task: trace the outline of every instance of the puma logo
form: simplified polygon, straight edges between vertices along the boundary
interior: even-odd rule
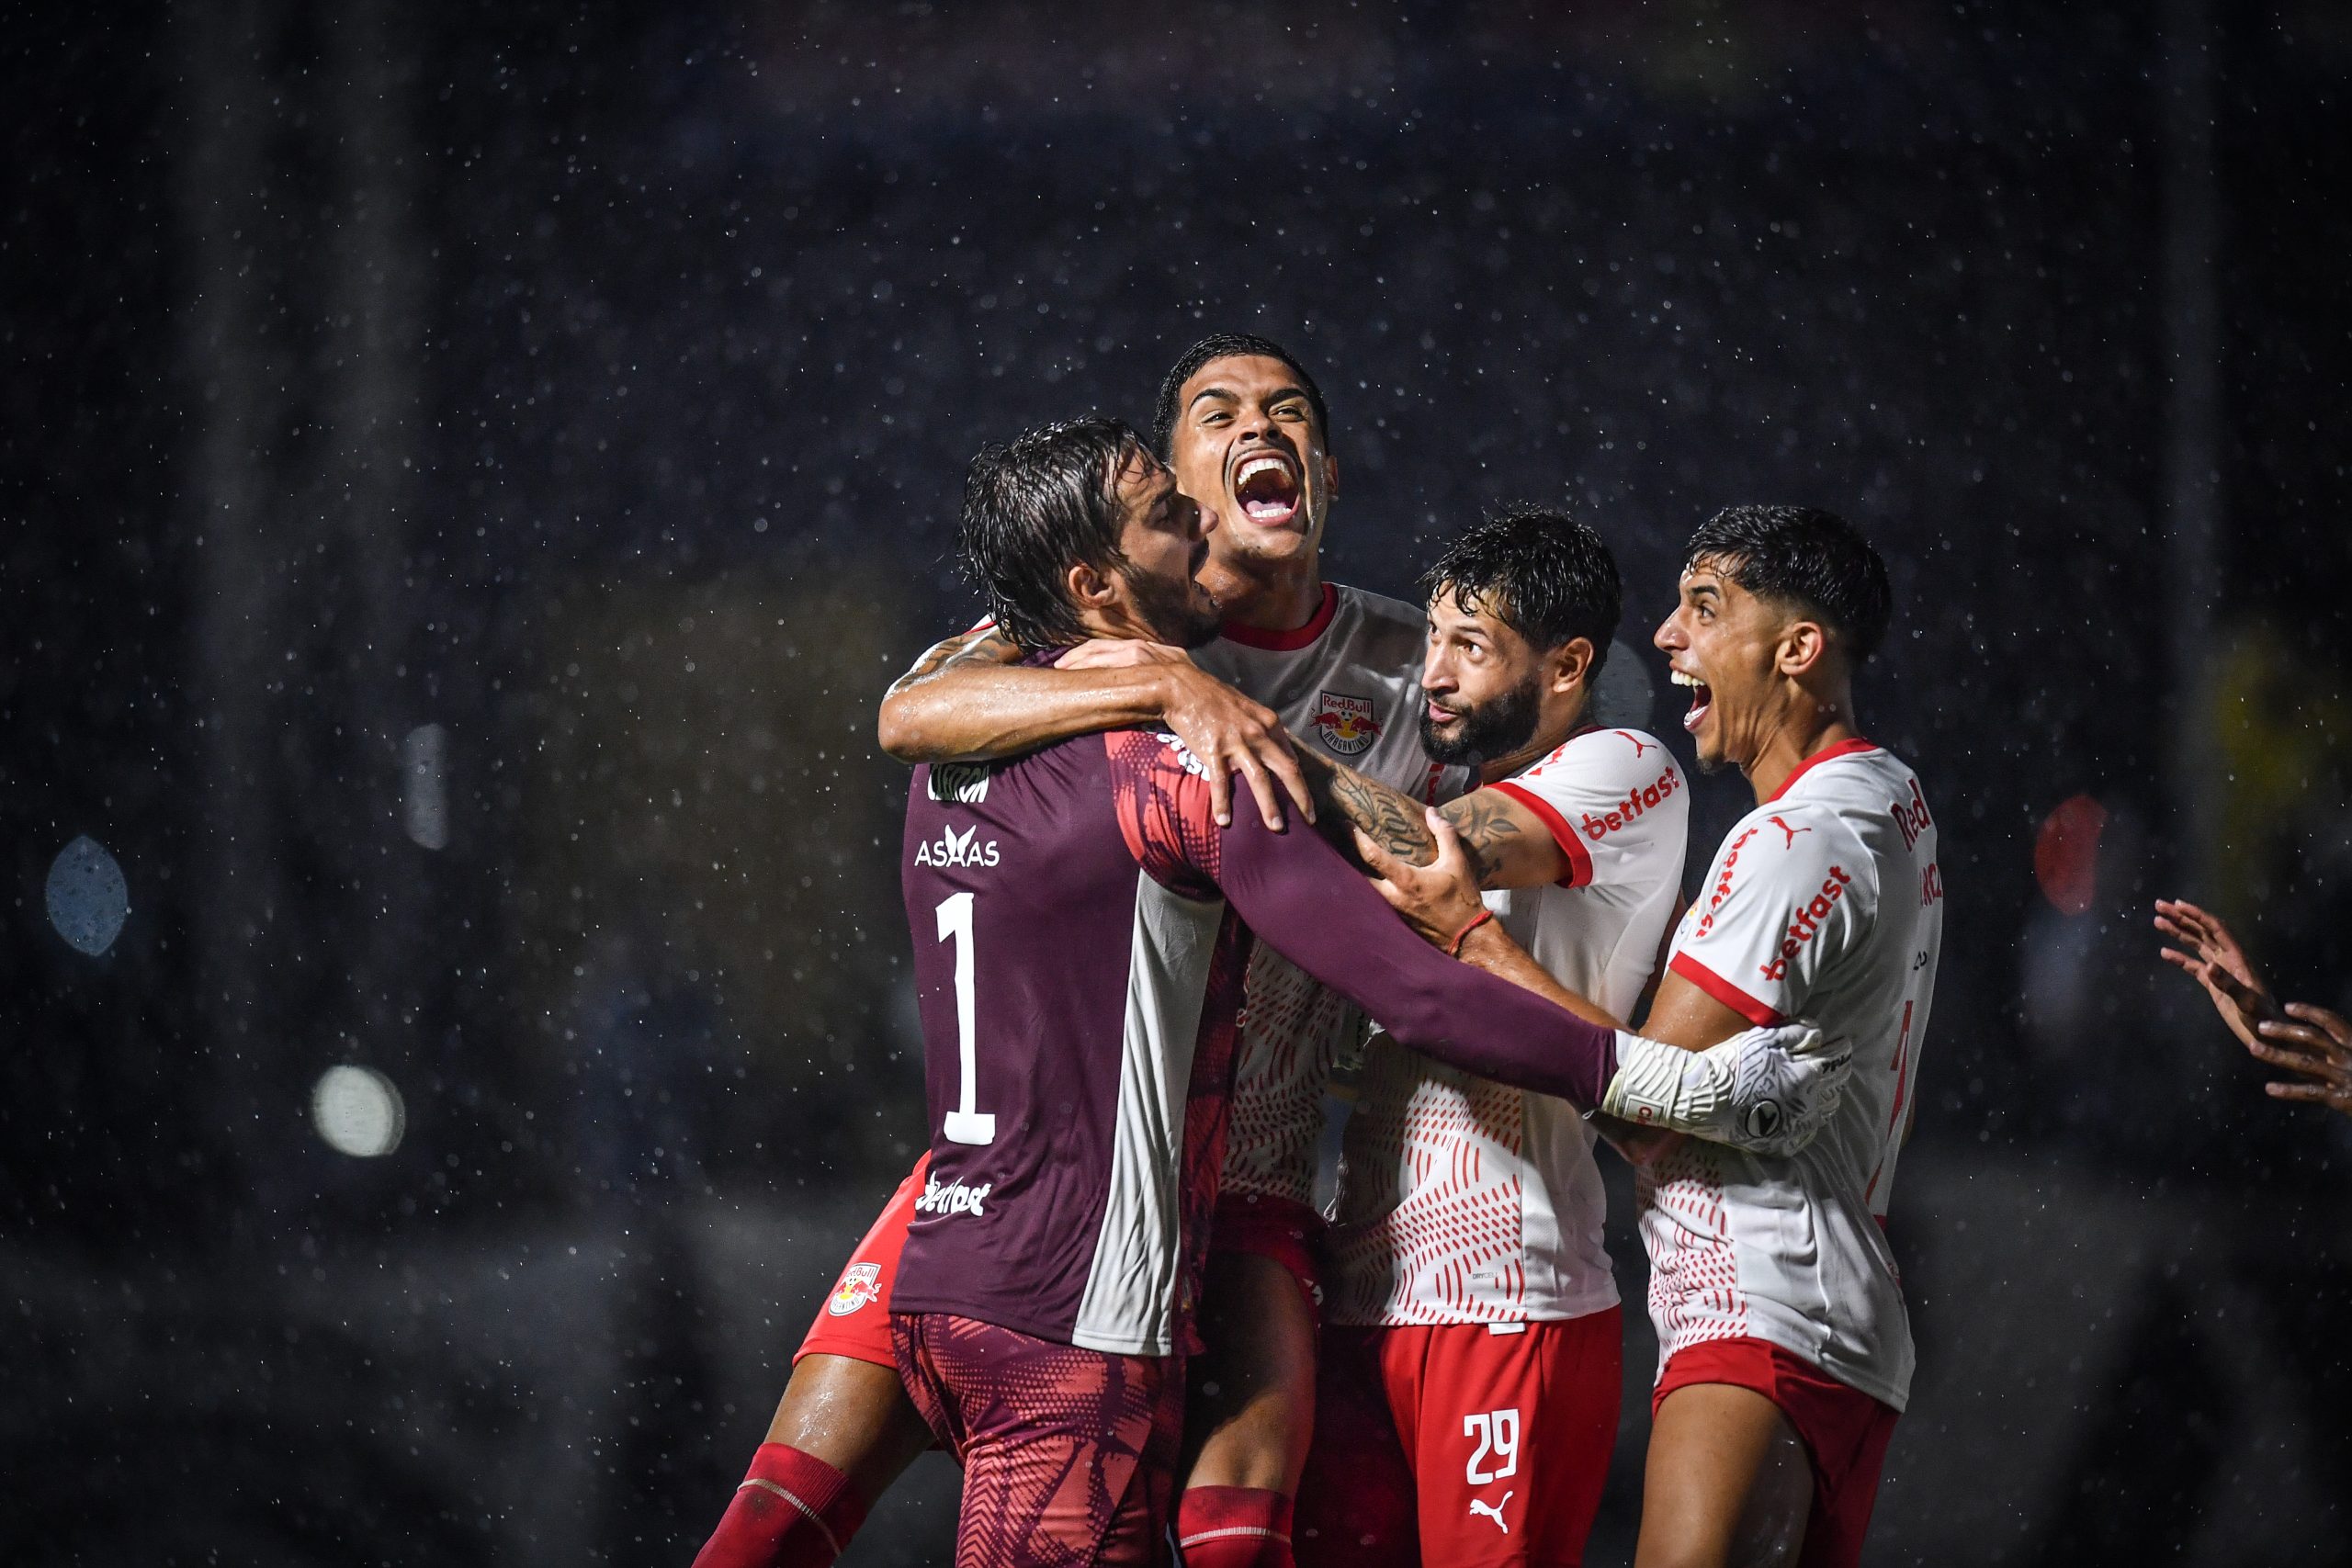
[[[1799,833],[1813,831],[1811,827],[1792,829],[1780,815],[1774,815],[1769,819],[1781,829],[1786,837],[1784,849],[1792,848],[1794,837]]]
[[[1507,1491],[1498,1504],[1489,1505],[1474,1497],[1469,1504],[1469,1511],[1473,1517],[1482,1516],[1491,1517],[1504,1534],[1509,1535],[1509,1528],[1503,1517],[1502,1509],[1507,1506],[1516,1491]]]
[[[1633,733],[1620,729],[1614,732],[1626,739],[1635,747],[1635,759],[1636,762],[1650,749],[1652,743],[1646,742]]]

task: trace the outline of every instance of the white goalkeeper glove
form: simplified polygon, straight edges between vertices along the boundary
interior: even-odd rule
[[[1835,1111],[1850,1072],[1851,1048],[1842,1042],[1824,1050],[1820,1031],[1807,1024],[1792,1023],[1748,1030],[1702,1052],[1690,1052],[1622,1031],[1617,1034],[1618,1067],[1599,1110],[1636,1125],[1670,1129],[1766,1156],[1791,1156],[1808,1144]]]

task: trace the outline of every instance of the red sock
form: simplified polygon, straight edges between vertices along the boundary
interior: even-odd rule
[[[1293,1498],[1276,1491],[1234,1487],[1193,1487],[1182,1494],[1177,1509],[1177,1531],[1184,1568],[1292,1568],[1294,1559],[1291,1540]]]
[[[827,1568],[850,1541],[865,1516],[865,1506],[842,1472],[808,1453],[782,1443],[767,1442],[757,1450],[746,1476],[715,1531],[695,1560],[694,1568]]]

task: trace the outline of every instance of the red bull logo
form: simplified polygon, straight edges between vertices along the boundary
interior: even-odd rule
[[[1325,747],[1341,756],[1353,756],[1364,752],[1381,734],[1382,727],[1375,717],[1372,700],[1323,691],[1310,725]]]
[[[828,1302],[826,1310],[830,1315],[846,1316],[880,1299],[879,1263],[867,1262],[854,1264],[845,1270]]]

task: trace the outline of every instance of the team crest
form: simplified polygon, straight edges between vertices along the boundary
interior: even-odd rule
[[[1372,700],[1324,691],[1320,693],[1318,705],[1310,723],[1326,749],[1343,756],[1356,756],[1369,749],[1383,728],[1375,717]]]
[[[866,1262],[853,1265],[843,1273],[826,1305],[830,1315],[845,1316],[854,1314],[868,1303],[880,1299],[879,1263]]]

